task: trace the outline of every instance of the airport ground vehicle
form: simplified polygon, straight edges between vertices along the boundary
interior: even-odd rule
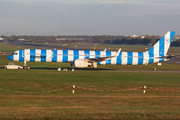
[[[4,65],[4,69],[23,69],[23,67],[19,65],[14,65],[14,63],[9,63],[8,65]]]

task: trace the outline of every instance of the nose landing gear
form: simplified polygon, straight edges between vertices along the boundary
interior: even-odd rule
[[[26,61],[24,61],[24,64],[23,69],[30,69],[29,65],[28,67],[26,63],[28,62]]]

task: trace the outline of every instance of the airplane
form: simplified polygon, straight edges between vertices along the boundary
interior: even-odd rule
[[[174,58],[174,56],[168,55],[167,54],[169,48],[175,34],[175,32],[173,31],[168,31],[152,48],[145,52],[121,52],[121,47],[117,52],[115,51],[106,51],[106,49],[103,51],[83,50],[60,50],[52,49],[54,50],[46,49],[24,49],[18,50],[14,52],[8,58],[9,60],[18,61],[22,61],[24,64],[24,69],[28,69],[27,62],[63,62],[61,63],[67,62],[71,64],[71,66],[79,68],[90,67],[91,67],[91,70],[98,70],[100,69],[96,66],[100,64],[107,65],[105,64],[122,65],[145,65],[153,63],[161,62],[170,60]]]

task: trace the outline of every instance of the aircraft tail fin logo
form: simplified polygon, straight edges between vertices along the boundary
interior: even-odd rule
[[[173,31],[168,31],[154,46],[147,52],[150,54],[154,54],[156,56],[166,56],[167,53],[171,43],[175,34],[175,32]]]

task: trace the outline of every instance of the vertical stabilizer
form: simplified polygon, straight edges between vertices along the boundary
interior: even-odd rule
[[[149,54],[153,54],[155,56],[165,56],[167,53],[171,43],[175,34],[175,32],[173,31],[169,31],[154,45],[148,52]]]

